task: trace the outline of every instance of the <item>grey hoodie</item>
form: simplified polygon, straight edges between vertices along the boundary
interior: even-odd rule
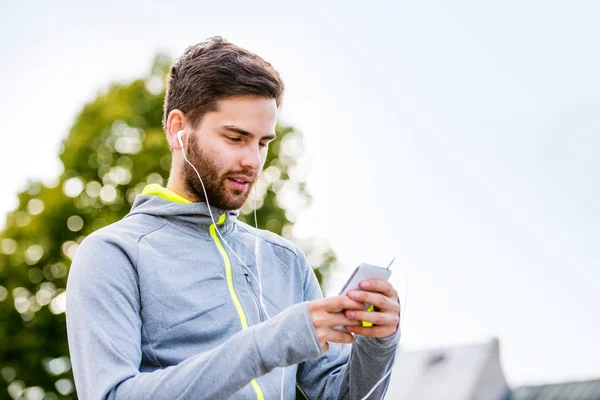
[[[138,195],[130,212],[123,219],[88,236],[80,245],[73,260],[67,286],[67,323],[69,346],[77,392],[80,399],[280,399],[282,368],[284,366],[284,399],[293,399],[297,384],[310,399],[361,399],[392,366],[400,332],[388,338],[376,339],[359,336],[352,346],[332,344],[326,353],[321,351],[306,301],[323,298],[313,271],[301,251],[290,242],[268,231],[259,231],[259,261],[265,306],[271,319],[260,309],[258,283],[217,235],[205,203],[178,203],[153,195]],[[238,211],[224,211],[212,208],[221,236],[257,277],[254,253],[255,229],[237,220]],[[384,381],[369,398],[381,399],[388,385]]]

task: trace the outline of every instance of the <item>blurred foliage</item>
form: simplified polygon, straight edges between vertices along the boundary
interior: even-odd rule
[[[148,77],[126,84],[114,84],[83,108],[63,144],[60,157],[65,169],[54,185],[29,181],[25,190],[19,194],[19,207],[7,215],[5,230],[0,233],[0,399],[33,399],[42,400],[76,398],[68,350],[65,320],[65,288],[70,262],[79,244],[90,233],[120,219],[128,212],[135,197],[149,183],[166,184],[172,158],[161,126],[165,75],[172,60],[160,54],[155,60]],[[306,190],[304,178],[302,135],[293,128],[277,125],[278,139],[272,143],[264,171],[257,185],[257,214],[259,226],[294,240],[292,226],[299,212],[310,204],[310,197]],[[322,271],[334,264],[335,256],[324,241],[306,239],[295,242],[305,251],[311,264]],[[241,209],[240,219],[253,224],[252,201]]]

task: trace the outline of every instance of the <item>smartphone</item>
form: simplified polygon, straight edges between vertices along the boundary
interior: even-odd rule
[[[370,265],[371,264],[362,263],[355,269],[340,291],[339,295],[347,295],[349,291],[356,289],[360,289],[359,282],[366,280],[388,280],[391,275],[391,269]],[[345,326],[339,326],[334,328],[335,330],[342,331],[346,331]],[[367,304],[364,310],[373,311],[373,306]],[[363,322],[363,326],[371,326],[371,322]]]

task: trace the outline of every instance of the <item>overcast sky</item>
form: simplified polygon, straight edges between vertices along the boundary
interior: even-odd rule
[[[425,0],[417,2],[313,2],[231,2],[223,3],[179,2],[176,6],[148,0],[110,7],[99,1],[7,3],[0,16],[0,119],[3,125],[0,171],[4,188],[0,194],[0,214],[16,207],[16,195],[29,179],[52,180],[62,171],[58,158],[59,146],[81,108],[112,81],[124,82],[147,75],[154,54],[164,50],[176,58],[186,47],[218,34],[263,56],[281,72],[287,87],[281,120],[304,132],[310,171],[307,179],[315,202],[298,224],[298,230],[329,240],[344,267],[331,276],[326,290],[333,295],[353,268],[361,262],[384,264],[397,255],[392,281],[404,297],[404,267],[408,272],[408,301],[402,343],[406,350],[480,342],[499,337],[503,367],[511,385],[600,377],[600,205],[600,116],[600,58],[598,50],[600,3],[592,1],[523,1],[485,2],[459,0],[451,2]]]

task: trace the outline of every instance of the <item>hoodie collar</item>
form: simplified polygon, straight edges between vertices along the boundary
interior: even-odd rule
[[[193,202],[164,187],[158,184],[154,183],[153,184],[149,184],[145,186],[142,192],[142,195],[155,195],[163,198],[170,201],[175,202],[184,203],[188,204]]]
[[[192,202],[173,192],[157,184],[151,184],[146,186],[141,194],[136,196],[135,200],[128,215],[143,214],[162,217],[167,219],[186,231],[190,230],[197,233],[199,227],[206,231],[213,222],[206,202]],[[232,228],[239,214],[239,210],[224,210],[211,206],[212,215],[220,230],[224,233]]]

